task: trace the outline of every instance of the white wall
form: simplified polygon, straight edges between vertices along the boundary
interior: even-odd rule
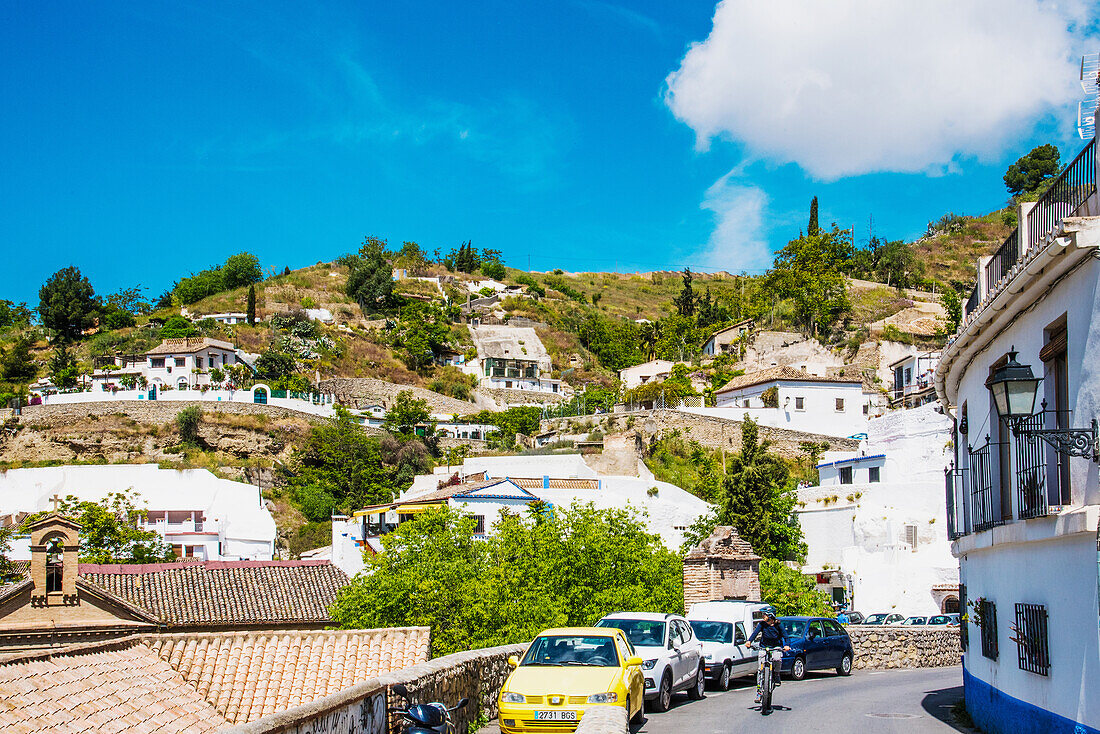
[[[795,381],[779,381],[728,392],[717,395],[717,408],[684,408],[688,412],[733,420],[742,420],[746,415],[763,425],[831,436],[846,437],[865,432],[868,418],[863,412],[864,398],[861,383],[818,383]],[[778,385],[778,408],[764,407],[760,397],[764,390],[774,385]],[[838,411],[835,402],[839,398],[844,400],[843,409]],[[796,409],[797,399],[803,398],[803,410]]]
[[[178,401],[215,403],[220,402],[255,403],[253,390],[172,390],[156,392],[156,402],[167,402]],[[148,400],[148,390],[120,390],[116,392],[94,390],[87,392],[59,393],[42,396],[44,405],[67,404],[98,403],[121,401]],[[332,395],[325,395],[325,403],[315,404],[310,401],[291,398],[271,398],[270,391],[266,404],[308,414],[330,417],[335,415]]]

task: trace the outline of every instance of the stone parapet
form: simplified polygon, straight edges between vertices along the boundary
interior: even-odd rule
[[[961,654],[959,629],[951,627],[943,628],[892,626],[871,626],[851,625],[846,628],[856,654],[853,667],[860,669],[918,668],[925,667],[944,667],[960,664]]]
[[[509,656],[522,654],[527,645],[508,645],[452,654],[379,677],[309,703],[245,724],[223,730],[237,734],[316,734],[356,732],[379,734],[400,730],[398,718],[388,712],[401,708],[405,702],[390,689],[398,683],[406,685],[415,703],[439,702],[452,707],[463,697],[469,698],[469,705],[454,714],[455,731],[466,731],[482,712],[491,719],[496,717],[499,691],[512,668],[507,662]]]
[[[618,706],[597,706],[586,709],[576,730],[576,734],[623,734],[628,731],[628,718],[626,710]]]

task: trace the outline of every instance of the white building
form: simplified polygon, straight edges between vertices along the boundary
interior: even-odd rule
[[[892,406],[915,407],[936,400],[933,378],[941,354],[934,351],[907,355],[889,365],[891,375],[890,400]]]
[[[469,326],[477,351],[477,360],[468,364],[466,372],[477,375],[483,387],[511,389],[551,393],[563,393],[562,380],[550,378],[553,367],[551,359],[534,328],[487,325]]]
[[[943,350],[934,381],[940,400],[956,416],[955,469],[948,487],[948,516],[968,611],[964,677],[967,708],[980,729],[991,734],[1023,731],[1100,732],[1100,647],[1098,643],[1098,560],[1100,513],[1096,428],[1100,405],[1100,199],[1097,195],[1097,147],[1093,139],[1038,202],[1021,206],[1019,226],[993,256],[979,260],[978,278],[956,337]],[[998,403],[994,396],[1011,383],[1019,400]],[[1042,382],[1027,381],[1028,369]]]
[[[704,356],[714,356],[722,354],[734,354],[735,358],[740,356],[734,353],[734,348],[745,335],[751,333],[754,323],[752,319],[747,319],[721,329],[712,334],[704,344],[702,350]]]
[[[716,408],[688,408],[689,412],[739,420],[749,416],[762,425],[830,436],[847,437],[864,433],[874,405],[874,396],[865,395],[862,379],[853,367],[853,377],[815,375],[791,367],[781,366],[734,378],[715,393]]]
[[[930,405],[915,409],[895,412],[868,422],[868,438],[857,453],[829,452],[818,466],[820,485],[798,490],[798,517],[809,549],[803,572],[817,576],[819,588],[831,594],[835,602],[847,603],[865,614],[882,612],[921,615],[959,611],[958,564],[951,554],[942,504],[944,471],[950,460],[951,421]]]
[[[678,550],[683,541],[683,532],[710,508],[707,503],[677,486],[650,478],[602,475],[587,465],[581,454],[528,456],[470,457],[459,467],[437,467],[433,473],[416,477],[412,486],[397,501],[356,511],[353,517],[333,521],[331,558],[334,564],[351,576],[363,569],[362,552],[381,551],[380,537],[404,521],[428,509],[445,505],[461,509],[477,517],[481,530],[489,532],[503,509],[521,513],[532,501],[541,500],[555,507],[568,507],[575,502],[589,503],[600,509],[630,507],[645,513],[643,520],[651,532],[658,534],[668,548]]]
[[[138,386],[146,385],[159,391],[163,389],[189,390],[212,385],[211,372],[215,367],[223,371],[239,363],[247,365],[245,361],[240,359],[235,348],[231,343],[206,337],[164,339],[158,346],[142,355],[117,355],[111,359],[113,364],[104,365],[92,372],[89,378],[93,390],[111,391],[127,387],[126,383],[135,380]]]
[[[81,500],[98,502],[114,491],[131,493],[136,506],[147,509],[145,528],[158,532],[175,549],[177,556],[207,560],[272,560],[276,535],[275,523],[256,486],[218,478],[205,469],[177,470],[160,468],[154,464],[141,465],[68,466],[6,470],[0,474],[0,515],[53,509],[53,498],[62,499],[71,494]],[[13,544],[13,558],[30,559],[29,540],[23,539]]]
[[[231,312],[233,313],[220,313],[204,315],[196,315],[193,317],[195,321],[200,321],[204,319],[211,319],[217,322],[228,325],[234,325],[247,323],[247,313]]]
[[[637,365],[625,368],[619,370],[619,377],[623,388],[629,390],[650,382],[660,382],[669,378],[672,368],[677,362],[660,359],[656,359]]]

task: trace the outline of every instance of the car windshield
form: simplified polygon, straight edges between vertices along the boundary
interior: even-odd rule
[[[730,623],[718,621],[710,621],[692,620],[690,623],[696,635],[701,641],[721,643],[733,643],[734,626]]]
[[[623,630],[632,644],[636,646],[654,646],[663,647],[665,636],[665,623],[661,621],[625,619],[604,619],[597,623],[597,627],[613,627]]]
[[[946,624],[950,621],[948,617],[940,615],[941,616],[935,616],[928,620],[928,624],[938,625],[941,624]]]
[[[805,631],[807,622],[804,620],[781,619],[780,622],[786,636],[796,638],[802,637]]]
[[[881,623],[885,619],[887,615],[883,614],[873,614],[865,619],[865,624],[876,624]]]
[[[590,636],[572,635],[550,636],[538,636],[532,643],[520,664],[522,666],[577,666],[619,667],[619,662],[612,638],[603,636]]]
[[[926,620],[924,617],[912,617],[905,620],[906,624],[916,625],[917,624],[925,624]]]

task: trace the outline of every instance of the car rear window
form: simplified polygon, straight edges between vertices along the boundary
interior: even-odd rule
[[[696,635],[702,641],[721,643],[733,643],[733,626],[730,622],[691,620],[690,624]]]
[[[623,630],[634,646],[664,646],[665,634],[665,623],[660,621],[623,619],[604,619],[597,623],[597,627],[613,627]]]
[[[786,636],[797,638],[802,637],[805,631],[806,625],[806,620],[799,620],[783,619],[779,621],[783,629]]]

